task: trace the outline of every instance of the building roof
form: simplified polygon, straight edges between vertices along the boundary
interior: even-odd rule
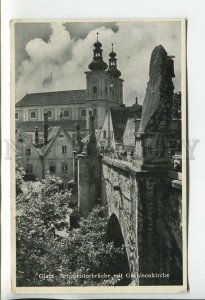
[[[78,126],[79,124],[81,130],[86,130],[86,120],[62,120],[50,121],[49,119],[48,123],[49,127],[52,126],[58,126],[62,127],[67,131],[75,131],[75,124],[78,123]],[[39,132],[43,132],[43,121],[16,121],[16,129],[20,129],[24,132],[33,132],[35,131],[35,127],[37,127]]]
[[[45,154],[52,144],[55,138],[59,132],[61,127],[59,126],[55,126],[57,127],[51,127],[49,131],[48,132],[48,142],[44,145],[43,146],[41,149],[41,151],[44,155]],[[43,136],[40,140],[42,139],[42,143],[43,141]]]
[[[72,139],[68,133],[64,130],[65,129],[59,126],[54,126],[56,127],[51,127],[48,132],[48,142],[44,145],[41,147],[43,148],[38,148],[40,153],[45,156],[55,140],[55,139],[58,135],[61,129],[62,130],[63,130],[68,139],[70,139],[72,142]],[[44,142],[44,140],[43,136],[42,136],[39,141],[39,144],[43,144]]]
[[[122,108],[114,109],[112,107],[111,111],[111,115],[113,127],[114,134],[115,140],[116,142],[121,143],[122,141],[122,140],[126,125],[129,113],[129,108],[125,108],[126,107]]]
[[[117,143],[122,143],[122,140],[126,126],[128,118],[133,117],[141,117],[142,107],[141,105],[135,104],[134,105],[130,107],[112,108],[111,109],[111,114],[113,127],[114,135],[115,139]]]
[[[86,99],[86,90],[71,90],[69,91],[58,91],[50,92],[36,93],[26,94],[21,100],[16,103],[16,107],[38,106],[61,105],[65,105],[77,103],[83,103]]]

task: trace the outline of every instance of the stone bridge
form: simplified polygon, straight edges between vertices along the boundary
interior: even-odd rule
[[[150,76],[147,87],[139,130],[135,134],[136,148],[132,162],[123,161],[104,156],[103,157],[96,155],[96,151],[92,152],[96,143],[93,131],[91,135],[89,153],[75,155],[74,164],[74,175],[78,188],[78,202],[80,214],[85,217],[95,205],[101,204],[107,208],[106,214],[108,218],[107,231],[107,240],[112,241],[117,245],[125,245],[126,252],[124,259],[119,263],[123,275],[131,278],[125,284],[142,285],[182,285],[182,247],[181,214],[182,186],[181,173],[170,168],[170,153],[176,151],[170,148],[170,139],[172,143],[181,134],[179,128],[177,132],[172,130],[172,110],[173,88],[172,77],[174,77],[173,63],[162,46],[158,46],[153,51],[150,63]]]
[[[100,204],[106,208],[106,216],[108,217],[107,232],[107,241],[113,241],[117,247],[125,244],[126,256],[123,261],[121,272],[126,276],[131,277],[129,283],[137,285],[169,285],[182,284],[182,249],[181,216],[181,206],[182,192],[181,173],[176,171],[160,170],[140,170],[135,166],[130,163],[99,156],[90,156],[81,154],[76,157],[78,168],[78,205],[81,216],[87,216],[94,206]]]

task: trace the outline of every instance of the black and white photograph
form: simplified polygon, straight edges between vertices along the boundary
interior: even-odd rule
[[[183,293],[187,290],[186,185],[186,106],[185,19],[105,20],[82,21],[66,20],[37,21],[16,20],[12,22],[11,33],[13,44],[11,54],[13,61],[11,68],[13,81],[11,86],[12,102],[12,146],[15,163],[13,168],[12,205],[12,288],[16,293],[31,290],[36,292],[53,288],[59,293],[86,287],[105,292],[107,288],[114,287],[116,291],[129,290],[139,292],[150,287]]]

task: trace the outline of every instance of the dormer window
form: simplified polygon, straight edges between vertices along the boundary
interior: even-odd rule
[[[95,84],[93,87],[93,93],[97,93],[97,86]]]
[[[30,115],[31,119],[36,119],[36,112],[31,112]]]

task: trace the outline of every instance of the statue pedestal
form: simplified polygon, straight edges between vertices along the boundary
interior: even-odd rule
[[[134,165],[143,170],[156,169],[167,169],[169,165],[170,153],[170,149],[169,145],[171,140],[173,140],[173,133],[169,132],[150,132],[146,133],[137,133],[136,136],[136,147],[135,158],[133,164]]]
[[[91,211],[98,203],[98,202],[101,197],[101,156],[93,155],[86,155],[80,154],[77,156],[78,160],[78,202],[79,212],[81,216],[86,217]]]

